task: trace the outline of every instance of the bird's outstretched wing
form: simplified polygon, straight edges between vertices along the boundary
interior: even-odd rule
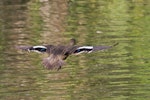
[[[47,47],[45,46],[16,46],[17,49],[20,49],[25,51],[29,51],[30,52],[31,51],[39,53],[43,53],[47,51]]]
[[[72,54],[77,54],[86,53],[90,53],[96,51],[105,50],[113,47],[114,46],[118,45],[118,43],[115,44],[111,46],[82,46],[75,49]]]
[[[71,54],[89,53],[96,51],[105,50],[113,47],[114,46],[118,45],[118,43],[115,44],[111,46],[76,46],[75,47],[74,42],[71,43],[73,44],[68,47],[69,46],[55,46],[51,45],[41,46],[16,46],[17,49],[20,49],[26,51],[32,51],[36,52],[41,53],[45,52],[50,53],[49,57],[43,59],[43,64],[46,68],[52,70],[52,69],[56,69],[58,70],[62,68],[60,67],[64,65],[64,60]]]

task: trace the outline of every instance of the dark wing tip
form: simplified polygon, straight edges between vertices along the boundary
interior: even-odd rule
[[[118,45],[120,43],[116,43],[111,46],[97,46],[93,47],[93,51],[105,50],[113,47]]]
[[[93,49],[93,51],[105,50],[111,48],[113,46],[94,46]]]
[[[15,46],[16,49],[18,49],[27,51],[33,46]]]
[[[113,46],[117,46],[119,43],[118,42],[113,45]]]

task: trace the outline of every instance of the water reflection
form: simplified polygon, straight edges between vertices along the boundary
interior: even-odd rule
[[[43,22],[44,23],[42,27],[43,27],[43,31],[41,35],[43,39],[43,42],[46,43],[50,43],[59,44],[60,42],[65,41],[65,38],[63,33],[64,33],[66,25],[65,19],[67,15],[67,11],[68,7],[67,2],[66,0],[63,0],[59,1],[41,1],[41,4],[44,6],[40,6],[40,14],[42,18]],[[61,38],[58,38],[59,37]]]
[[[149,59],[150,55],[149,48],[149,15],[148,17],[149,11],[148,1],[131,1],[127,0],[117,1],[84,1],[78,0],[76,1],[72,0],[67,2],[66,0],[56,1],[43,0],[37,1],[23,0],[11,1],[4,0],[6,1],[0,1],[0,41],[0,74],[1,72],[0,81],[0,98],[3,100],[18,100],[22,99],[35,100],[33,99],[47,100],[51,99],[55,100],[75,100],[80,99],[78,100],[96,99],[94,100],[132,99],[140,100],[144,98],[144,100],[149,99]],[[77,38],[79,44],[92,45],[110,45],[116,42],[120,43],[118,46],[109,50],[86,55],[74,56],[70,56],[62,70],[58,71],[49,71],[44,69],[41,64],[41,59],[46,55],[40,55],[32,53],[31,54],[18,51],[13,47],[16,45],[31,45],[47,43],[48,44],[63,44],[72,37]]]

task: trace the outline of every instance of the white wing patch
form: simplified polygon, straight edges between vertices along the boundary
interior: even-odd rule
[[[33,46],[33,47],[28,49],[28,51],[33,51],[38,53],[42,53],[46,52],[47,48],[48,47],[42,46]]]
[[[87,53],[91,53],[93,50],[93,46],[84,46],[77,48],[74,53],[75,54]]]
[[[81,46],[83,47],[79,47],[78,49],[93,49],[93,46]]]
[[[43,48],[48,49],[44,46],[33,46],[33,48]]]

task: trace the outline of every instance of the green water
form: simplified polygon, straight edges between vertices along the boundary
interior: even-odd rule
[[[1,0],[0,3],[0,100],[149,100],[150,96],[150,77],[149,79],[150,71],[150,38],[150,23],[149,25],[150,17],[150,2],[147,0],[67,0],[17,0]],[[15,49],[15,45],[28,45],[51,44],[55,45],[60,44],[65,45],[70,38],[74,38],[77,39],[78,45],[112,45],[118,41],[119,45],[111,49],[105,51],[88,54],[84,54],[76,56],[70,56],[66,61],[66,63],[60,71],[53,71],[47,70],[42,66],[41,61],[43,57],[48,55],[41,55],[34,53],[30,53],[19,51]]]

